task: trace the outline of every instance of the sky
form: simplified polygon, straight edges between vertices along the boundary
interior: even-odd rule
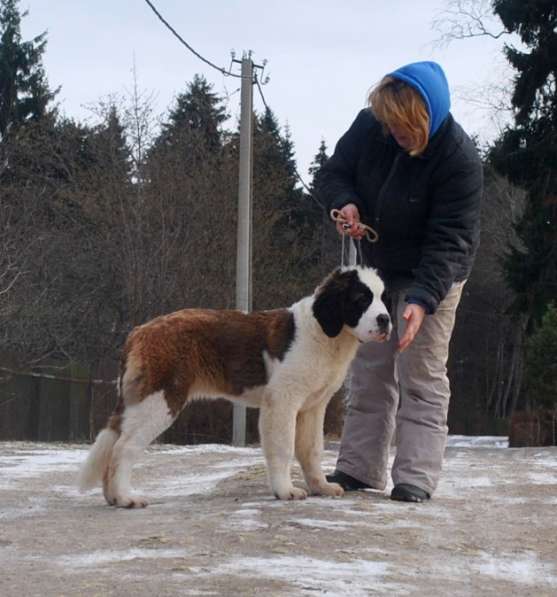
[[[488,142],[498,133],[491,107],[493,90],[485,91],[492,82],[508,90],[511,74],[502,55],[504,39],[478,38],[456,41],[442,47],[434,43],[441,35],[431,27],[450,0],[346,0],[342,3],[332,0],[207,0],[193,3],[182,0],[153,0],[153,4],[173,27],[199,54],[228,70],[233,49],[238,57],[250,49],[255,63],[267,62],[264,73],[270,81],[261,89],[282,128],[289,127],[301,176],[308,180],[307,170],[323,138],[330,152],[365,103],[369,89],[387,73],[409,62],[434,59],[444,67],[452,93],[452,113],[468,133],[477,135],[482,142]],[[30,12],[22,21],[22,34],[25,41],[47,30],[48,43],[43,62],[51,88],[62,86],[57,99],[63,114],[81,121],[94,120],[91,106],[112,95],[127,95],[133,87],[134,64],[139,90],[154,97],[156,113],[163,117],[196,74],[204,74],[216,93],[228,98],[229,126],[234,129],[239,118],[239,79],[225,76],[194,57],[162,24],[144,0],[21,0],[20,9]],[[254,108],[261,112],[265,108],[255,88]],[[495,32],[501,27],[495,18],[488,23]]]

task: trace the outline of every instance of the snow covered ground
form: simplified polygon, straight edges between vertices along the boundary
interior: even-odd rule
[[[301,502],[279,502],[269,495],[260,448],[237,448],[219,445],[152,447],[137,469],[136,484],[152,503],[141,511],[116,510],[105,505],[99,489],[81,496],[73,486],[77,469],[87,452],[84,446],[0,442],[0,596],[41,595],[332,595],[336,596],[393,595],[557,595],[557,448],[508,449],[506,438],[450,436],[443,478],[433,500],[423,505],[402,504],[388,499],[388,492],[356,492],[339,499],[313,497]],[[334,468],[335,446],[325,453],[325,470]]]

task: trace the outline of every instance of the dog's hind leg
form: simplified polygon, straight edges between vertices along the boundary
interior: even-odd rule
[[[175,418],[170,410],[163,391],[158,391],[147,396],[138,403],[126,406],[121,416],[121,425],[120,436],[113,447],[110,461],[105,473],[103,481],[104,494],[108,503],[119,507],[132,508],[144,507],[148,504],[144,499],[133,495],[131,487],[131,474],[133,466],[145,448],[171,425]]]
[[[295,409],[285,408],[287,400],[280,396],[275,398],[268,396],[263,401],[260,410],[259,425],[262,448],[266,460],[267,470],[272,491],[277,498],[285,500],[302,499],[307,498],[307,492],[303,489],[294,487],[291,480],[290,469],[294,454],[295,419],[296,415]]]
[[[316,495],[342,496],[344,492],[341,486],[335,483],[329,483],[326,479],[321,466],[323,447],[323,432],[325,413],[328,400],[325,400],[316,406],[307,410],[298,412],[296,427],[296,435],[295,448],[296,456],[302,468],[305,479],[311,494]]]
[[[114,445],[117,441],[119,436],[117,431],[113,428],[107,427],[99,433],[87,457],[80,470],[78,483],[81,492],[95,487],[102,479],[111,457],[111,453]]]

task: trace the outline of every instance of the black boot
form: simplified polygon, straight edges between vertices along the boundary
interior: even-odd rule
[[[355,491],[361,489],[372,489],[372,487],[365,483],[339,470],[335,470],[332,474],[326,475],[327,482],[335,483],[339,484],[345,491]]]
[[[396,484],[391,493],[391,500],[419,503],[430,499],[430,494],[424,490],[416,486],[409,484]]]

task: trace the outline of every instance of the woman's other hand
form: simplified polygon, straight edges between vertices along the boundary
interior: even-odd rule
[[[406,322],[406,326],[402,337],[399,342],[399,350],[402,352],[407,349],[413,341],[421,326],[426,315],[425,310],[421,305],[411,303],[406,306],[403,314],[403,318]]]

